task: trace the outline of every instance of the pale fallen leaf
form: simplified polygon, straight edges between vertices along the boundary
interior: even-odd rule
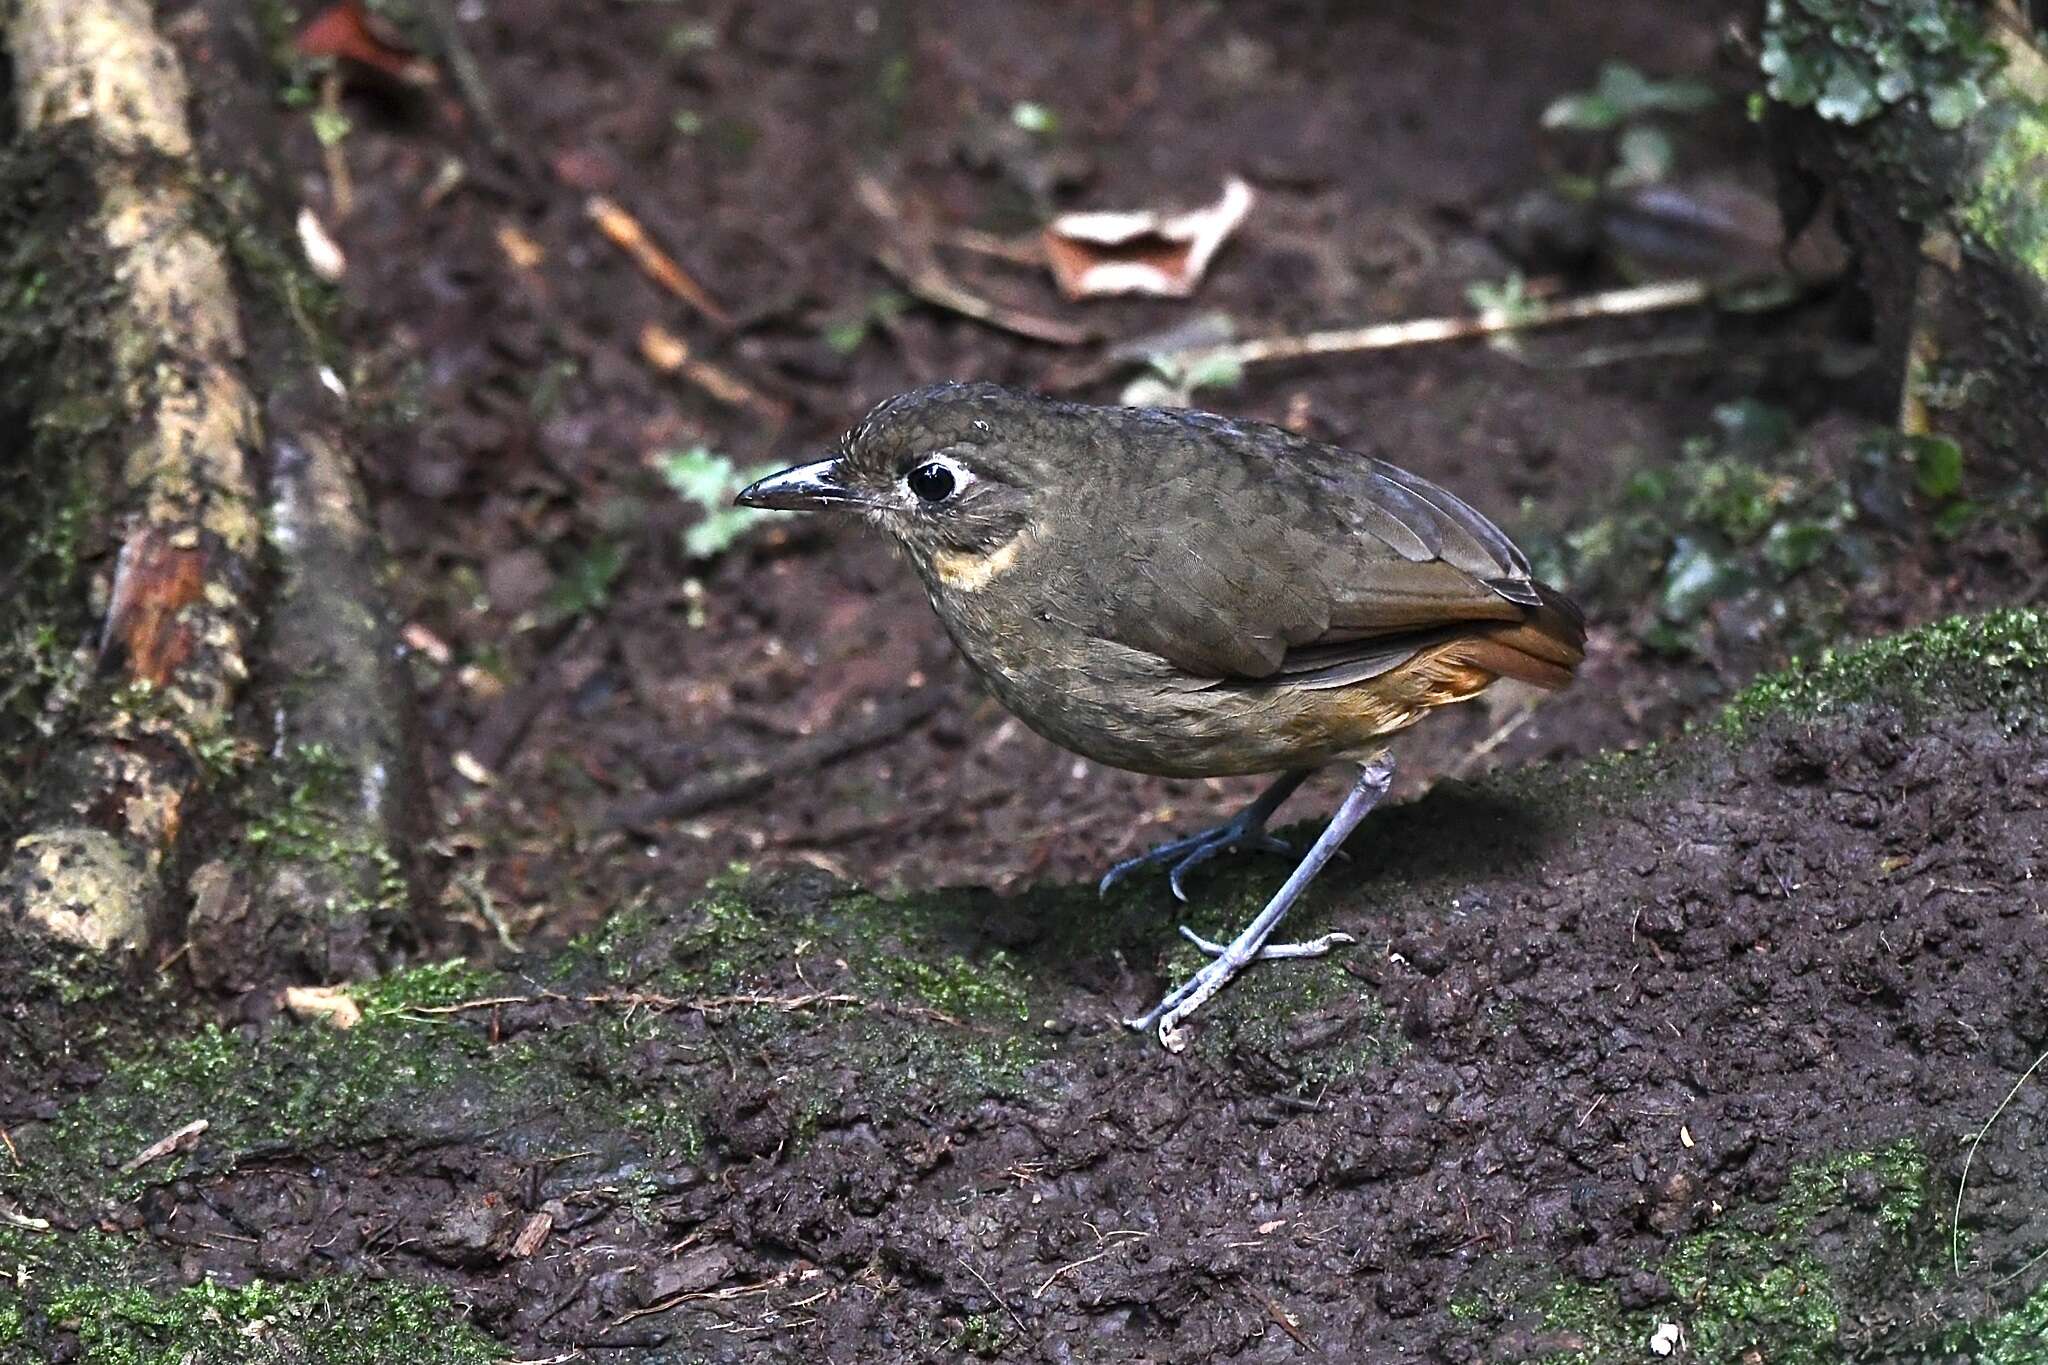
[[[1218,250],[1243,221],[1255,200],[1249,184],[1233,176],[1214,205],[1175,214],[1147,210],[1077,212],[1060,215],[1043,232],[1044,249],[1058,286],[1070,299],[1136,293],[1185,298],[1198,286]]]
[[[324,1022],[337,1029],[346,1030],[361,1022],[361,1009],[342,986],[294,986],[285,988],[282,999],[285,1009],[298,1018]]]
[[[497,242],[505,256],[516,268],[529,271],[538,268],[546,258],[545,248],[525,231],[512,223],[501,223],[496,230]]]
[[[309,207],[302,206],[297,216],[296,227],[303,253],[313,274],[328,283],[338,282],[345,274],[347,267],[346,257],[325,226]]]

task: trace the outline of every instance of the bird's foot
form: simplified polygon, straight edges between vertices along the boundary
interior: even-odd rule
[[[1342,932],[1330,932],[1315,939],[1294,943],[1264,944],[1248,961],[1263,961],[1322,957],[1335,948],[1356,943],[1355,936]],[[1230,951],[1230,947],[1204,938],[1184,924],[1180,929],[1182,936],[1211,958],[1221,958]]]
[[[1248,944],[1243,937],[1225,945],[1204,938],[1184,925],[1180,933],[1211,960],[1143,1015],[1124,1019],[1124,1024],[1138,1031],[1155,1030],[1161,1044],[1173,1053],[1184,1051],[1187,1039],[1179,1025],[1233,980],[1252,962],[1322,957],[1336,948],[1357,942],[1353,935],[1335,931],[1304,942],[1276,944]]]
[[[1105,872],[1098,885],[1098,894],[1105,894],[1129,872],[1157,864],[1170,864],[1169,883],[1175,897],[1184,903],[1190,901],[1182,882],[1189,872],[1223,852],[1250,851],[1290,854],[1294,851],[1287,842],[1266,832],[1263,813],[1256,815],[1249,809],[1224,823],[1163,843],[1142,854],[1116,863]]]

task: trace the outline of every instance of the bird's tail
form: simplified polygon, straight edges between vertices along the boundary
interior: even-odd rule
[[[1541,605],[1529,608],[1522,620],[1485,624],[1458,641],[1455,649],[1460,661],[1494,673],[1555,691],[1567,685],[1584,657],[1585,633],[1584,616],[1575,603],[1547,585],[1535,584]]]

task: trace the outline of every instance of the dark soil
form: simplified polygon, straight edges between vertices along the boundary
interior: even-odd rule
[[[1256,783],[1171,784],[1084,765],[1026,731],[973,689],[903,567],[856,527],[778,522],[707,562],[682,550],[694,517],[652,471],[660,452],[702,444],[745,466],[819,452],[877,398],[934,378],[992,378],[1114,400],[1127,376],[1086,378],[1098,352],[1029,343],[897,296],[873,251],[905,230],[860,207],[862,173],[941,226],[1021,233],[1058,208],[1206,201],[1236,171],[1262,196],[1194,303],[1061,303],[1037,271],[948,250],[947,265],[984,294],[1126,339],[1222,309],[1245,335],[1464,311],[1466,287],[1523,267],[1484,228],[1524,192],[1597,165],[1596,142],[1541,130],[1540,111],[1610,59],[1717,83],[1720,108],[1673,127],[1684,171],[1769,190],[1724,34],[1745,5],[838,5],[494,2],[461,22],[520,156],[502,160],[453,95],[350,83],[344,212],[307,115],[278,105],[307,198],[348,254],[338,313],[417,674],[438,827],[422,868],[451,924],[441,942],[511,973],[450,977],[431,1008],[506,995],[529,1002],[421,1015],[413,984],[343,1042],[277,1014],[268,987],[235,1004],[224,1033],[159,1044],[100,1004],[59,1008],[27,970],[7,983],[0,1121],[23,1153],[5,1196],[67,1230],[64,1256],[0,1222],[0,1266],[45,1257],[47,1281],[123,1265],[140,1283],[317,1284],[330,1271],[444,1286],[471,1321],[522,1359],[1159,1360],[1643,1358],[1658,1323],[1686,1325],[1690,1360],[1739,1361],[1752,1339],[1804,1343],[1773,1361],[1995,1354],[2038,1317],[2040,1090],[2022,1090],[1971,1161],[1965,1276],[1950,1275],[1947,1214],[1969,1138],[2047,1041],[2041,890],[2048,752],[2037,727],[1968,707],[1928,718],[1887,708],[1592,770],[1549,768],[1471,787],[1472,774],[1659,742],[1790,649],[2037,594],[2045,559],[2035,527],[1987,513],[1970,536],[1938,535],[1912,490],[1852,520],[1861,554],[1713,601],[1674,641],[1654,602],[1671,542],[1720,515],[1683,491],[1641,503],[1639,475],[1669,472],[1735,399],[1784,408],[1794,435],[1753,460],[1818,500],[1891,486],[1866,460],[1867,382],[1830,378],[1855,335],[1853,300],[1823,293],[1774,312],[1619,321],[1492,348],[1459,345],[1255,372],[1202,402],[1380,452],[1457,490],[1579,579],[1595,623],[1581,684],[1526,715],[1514,697],[1425,725],[1402,750],[1404,804],[1374,818],[1301,916],[1362,940],[1333,963],[1256,974],[1217,1005],[1186,1060],[1114,1026],[1187,965],[1157,883],[1098,902],[1083,884],[1108,860],[1235,808]],[[925,688],[942,700],[888,743],[649,831],[599,832],[616,803],[778,756]],[[735,317],[723,328],[665,295],[590,226],[585,200],[604,193],[632,212]],[[652,322],[788,407],[780,424],[654,370],[639,351]],[[1205,879],[1193,922],[1220,930],[1271,887],[1277,868],[1251,861]],[[29,1299],[27,1341],[97,1359],[93,1329]],[[214,1124],[197,1148],[126,1177],[115,1168],[196,1116]],[[1598,566],[1569,533],[1629,515],[1652,530]],[[215,80],[204,7],[172,17],[202,92]],[[745,891],[706,889],[738,859],[782,875]],[[849,889],[993,888],[879,903]],[[1019,101],[1047,106],[1056,134],[1017,129]],[[1331,773],[1289,807],[1305,820],[1332,800]],[[1575,290],[1621,279],[1597,263],[1555,281]],[[513,1234],[546,1210],[546,1239],[515,1256]],[[1941,1332],[2022,1305],[1975,1341]],[[2002,477],[1971,465],[1968,495],[1989,502]],[[550,951],[630,909],[605,939]]]
[[[474,1324],[528,1358],[934,1360],[1638,1359],[1660,1323],[1683,1326],[1689,1360],[1914,1359],[2036,1360],[2043,1327],[2030,1261],[2043,1240],[2039,1090],[2023,1092],[1986,1128],[2006,1087],[2048,1040],[2043,954],[2048,748],[2036,724],[1878,706],[1826,724],[1775,721],[1737,747],[1715,740],[1573,778],[1547,806],[1526,783],[1440,791],[1379,821],[1355,862],[1325,879],[1310,919],[1364,940],[1339,962],[1257,973],[1218,1011],[1187,1060],[1138,1043],[1107,1016],[1149,998],[1159,979],[1105,974],[1104,959],[1156,936],[1143,904],[1039,893],[1006,901],[877,905],[812,871],[695,909],[636,914],[579,957],[523,979],[421,977],[365,997],[371,1017],[350,1034],[262,1018],[202,1046],[82,1043],[67,1067],[44,1053],[34,1097],[0,1091],[20,1148],[19,1196],[72,1241],[8,1243],[61,1286],[64,1248],[103,1228],[137,1279],[304,1282],[335,1272],[444,1286]],[[110,1168],[195,1112],[214,1122],[196,1148],[131,1178]],[[676,993],[846,998],[842,1005],[672,1007]],[[8,1028],[18,1059],[52,1003],[28,986]],[[1951,1275],[1947,1218],[1967,1158],[1962,1276]],[[74,1104],[57,1106],[125,1048],[132,1055]],[[963,955],[937,976],[897,969],[950,951]],[[521,1253],[515,1236],[543,1213],[545,1238]],[[1258,880],[1228,875],[1229,903]]]

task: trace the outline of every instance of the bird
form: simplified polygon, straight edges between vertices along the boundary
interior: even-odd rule
[[[850,512],[885,533],[907,557],[943,627],[971,669],[1019,720],[1060,747],[1112,767],[1171,778],[1278,774],[1236,817],[1116,864],[1101,879],[1102,892],[1137,869],[1165,865],[1172,892],[1185,902],[1187,873],[1225,851],[1288,849],[1266,830],[1269,817],[1315,769],[1338,761],[1359,765],[1343,801],[1283,886],[1229,944],[1182,929],[1208,961],[1143,1014],[1124,1020],[1176,1053],[1187,1045],[1186,1020],[1256,960],[1318,957],[1354,939],[1340,932],[1297,944],[1268,941],[1291,906],[1388,789],[1395,769],[1386,741],[1438,707],[1474,698],[1503,678],[1553,690],[1567,686],[1584,657],[1584,616],[1565,595],[1537,579],[1526,556],[1492,522],[1450,492],[1385,460],[1307,438],[1279,426],[1188,409],[1087,405],[984,382],[945,382],[902,393],[875,406],[827,456],[759,479],[736,494],[746,508]]]

